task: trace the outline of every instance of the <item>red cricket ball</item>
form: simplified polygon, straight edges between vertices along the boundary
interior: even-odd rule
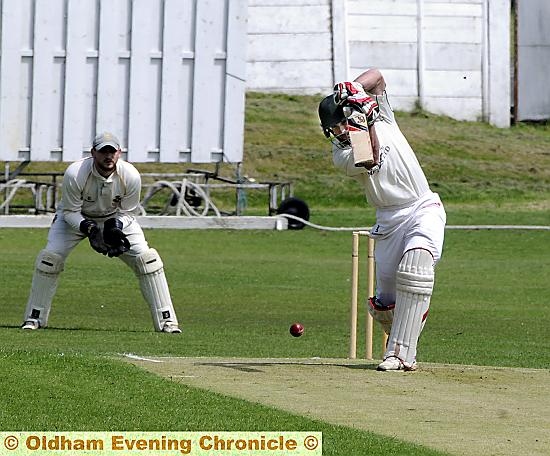
[[[289,330],[291,335],[295,337],[299,337],[303,335],[304,331],[304,327],[301,323],[297,323],[297,322],[291,325]]]

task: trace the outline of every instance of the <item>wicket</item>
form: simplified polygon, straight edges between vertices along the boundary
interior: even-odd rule
[[[374,240],[370,235],[370,231],[354,231],[352,234],[352,251],[351,308],[350,331],[350,339],[349,358],[354,360],[357,356],[357,331],[358,309],[359,271],[359,258],[360,236],[367,236],[368,241],[367,246],[367,298],[375,295],[375,283]],[[367,310],[365,321],[365,358],[370,360],[373,359],[373,319]],[[383,333],[382,347],[384,352],[387,340],[387,335]]]

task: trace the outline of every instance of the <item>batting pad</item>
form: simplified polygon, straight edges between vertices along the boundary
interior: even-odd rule
[[[142,254],[135,257],[134,268],[139,281],[142,294],[144,298],[149,305],[154,325],[156,331],[161,331],[166,323],[170,322],[178,325],[177,317],[174,310],[165,275],[162,261],[158,253],[155,249],[151,248]]]
[[[46,250],[42,250],[37,257],[35,265],[35,271],[33,276],[30,294],[26,307],[23,321],[37,321],[41,327],[46,327],[48,320],[52,302],[54,296],[57,288],[59,275],[64,270],[64,260],[60,255]]]
[[[421,249],[413,249],[405,253],[398,267],[396,279],[396,303],[394,311],[394,320],[386,352],[384,358],[395,356],[402,360],[404,364],[410,366],[415,362],[418,339],[422,330],[427,316],[434,283],[434,271],[433,258],[428,251]]]

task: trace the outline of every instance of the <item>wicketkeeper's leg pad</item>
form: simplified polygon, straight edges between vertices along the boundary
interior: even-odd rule
[[[163,263],[158,253],[155,249],[151,248],[143,253],[135,257],[134,256],[133,267],[139,281],[142,294],[144,298],[150,307],[154,325],[156,331],[162,331],[164,327],[167,323],[178,326],[178,322],[171,298],[164,270]]]
[[[64,268],[64,259],[61,255],[45,250],[41,250],[36,259],[30,294],[26,307],[23,322],[31,321],[37,322],[40,327],[46,327],[48,320],[53,298],[57,288],[59,276]]]
[[[385,333],[389,335],[391,331],[392,323],[394,318],[394,314],[395,302],[387,306],[382,303],[377,297],[369,297],[367,303],[367,308],[369,313],[375,321],[379,322],[383,329]]]
[[[387,349],[384,358],[394,356],[400,359],[406,368],[414,365],[416,357],[417,343],[427,317],[434,284],[434,263],[432,255],[425,249],[413,249],[405,253],[398,267],[396,279],[396,301],[394,313],[394,320],[389,338]]]

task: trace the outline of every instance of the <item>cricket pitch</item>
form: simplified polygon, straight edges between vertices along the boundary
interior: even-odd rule
[[[410,373],[400,372],[376,372],[376,363],[362,360],[332,359],[256,359],[139,357],[128,355],[124,359],[138,366],[174,381],[262,404],[331,423],[365,430],[419,444],[455,455],[473,455],[516,456],[520,454],[533,456],[549,454],[550,442],[550,370],[504,368],[422,363],[418,371]]]

